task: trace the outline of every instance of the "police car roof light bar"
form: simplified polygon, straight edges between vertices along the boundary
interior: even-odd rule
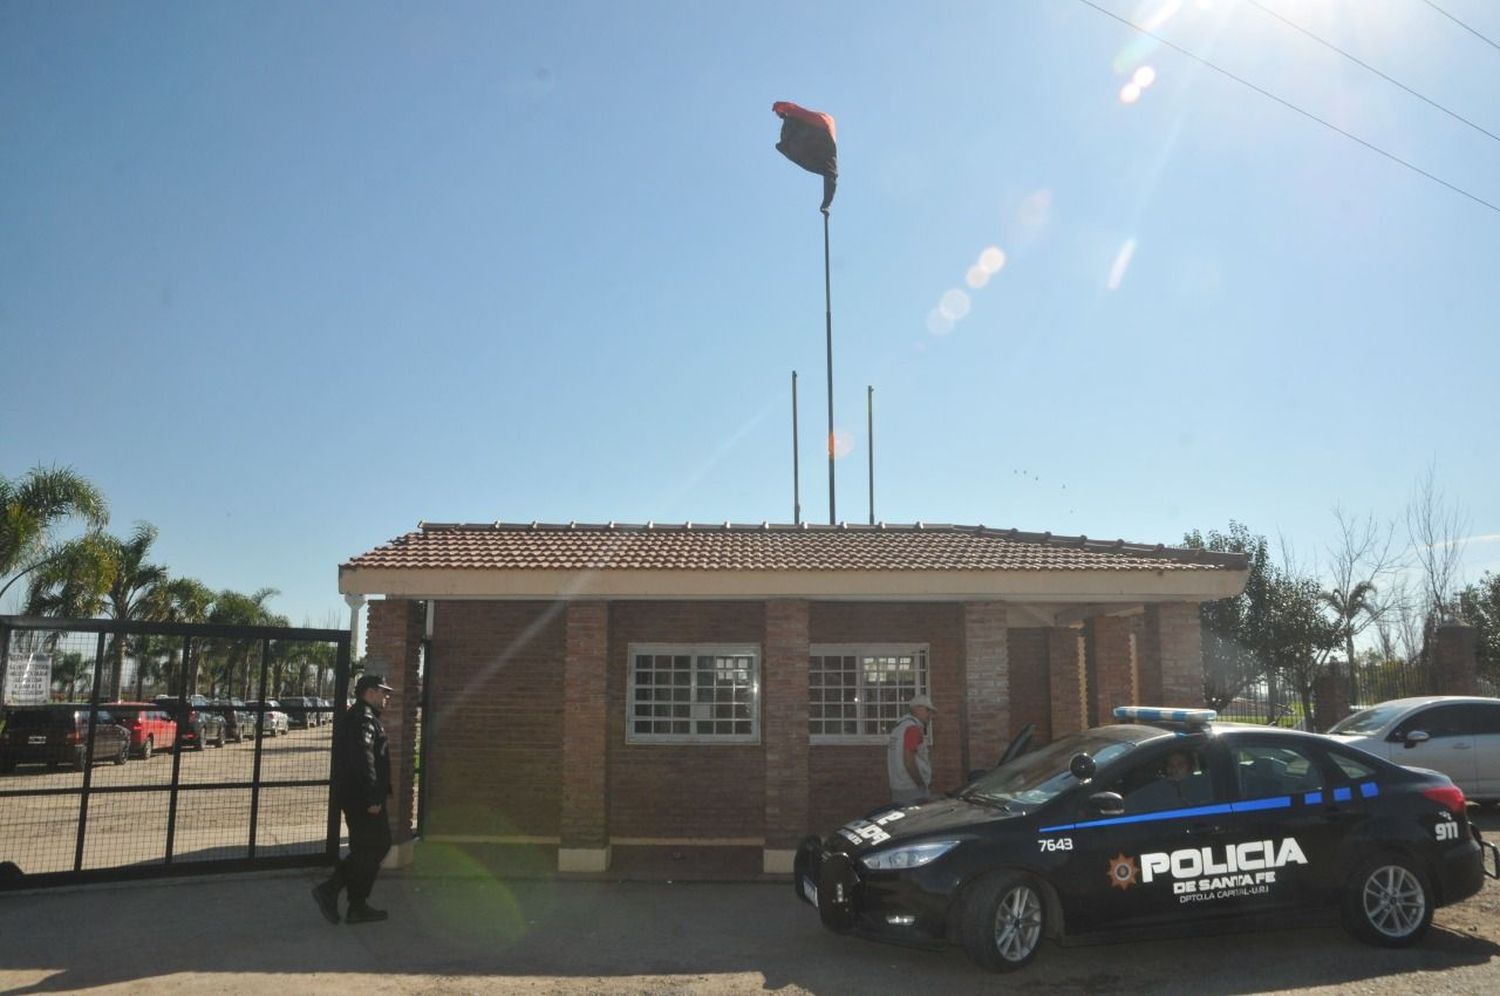
[[[1216,709],[1174,709],[1138,706],[1119,706],[1114,708],[1113,715],[1117,721],[1141,723],[1181,725],[1190,728],[1205,727],[1217,717]]]

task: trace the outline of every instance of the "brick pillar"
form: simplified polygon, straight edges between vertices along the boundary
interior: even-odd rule
[[[1141,655],[1142,677],[1147,691],[1160,695],[1160,700],[1143,702],[1147,705],[1198,708],[1203,706],[1203,669],[1200,619],[1197,605],[1192,603],[1161,603],[1147,606],[1144,627],[1143,651]]]
[[[421,698],[418,673],[420,646],[425,624],[425,603],[403,599],[385,599],[368,602],[366,649],[366,672],[383,675],[393,690],[389,704],[380,717],[389,741],[393,798],[388,810],[394,845],[386,864],[392,866],[409,864],[412,857],[411,840],[414,821],[414,792],[417,713]]]
[[[792,873],[797,844],[809,831],[809,720],[808,697],[809,669],[809,604],[802,600],[770,600],[765,607],[765,656],[762,674],[764,756],[766,765],[763,868],[768,873]]]
[[[1154,705],[1164,702],[1159,664],[1160,656],[1155,626],[1148,625],[1149,609],[1147,613],[1132,618],[1132,630],[1136,643],[1137,705]]]
[[[1008,612],[1005,605],[996,601],[964,604],[964,642],[966,687],[964,721],[967,737],[961,748],[963,772],[992,766],[999,761],[1010,740]]]
[[[1325,673],[1315,679],[1313,688],[1314,704],[1313,730],[1317,732],[1325,732],[1339,721],[1350,714],[1349,692],[1349,680],[1345,672],[1336,676],[1332,673]]]
[[[1117,706],[1134,704],[1135,692],[1133,685],[1131,631],[1129,618],[1101,616],[1091,620],[1090,624],[1093,632],[1094,670],[1095,681],[1089,691],[1100,724],[1113,723],[1113,709]]]
[[[563,682],[564,708],[563,714],[562,791],[558,864],[559,871],[601,872],[609,867],[610,855],[607,825],[607,726],[606,701],[608,606],[603,602],[568,602],[565,611],[565,650]]]
[[[1457,695],[1477,695],[1477,632],[1473,627],[1457,622],[1448,622],[1437,627],[1435,633],[1436,652],[1434,657],[1436,690],[1438,694]]]
[[[1053,740],[1086,728],[1085,675],[1082,632],[1072,628],[1049,628],[1047,632],[1047,652],[1051,709],[1051,732]]]

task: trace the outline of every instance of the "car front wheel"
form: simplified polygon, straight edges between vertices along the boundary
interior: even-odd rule
[[[148,737],[143,746],[141,755],[143,760],[149,760],[153,756],[154,750],[154,737]]]
[[[115,765],[123,765],[127,763],[129,751],[129,740],[125,739],[121,744],[119,751],[113,760]]]
[[[960,933],[966,953],[978,966],[997,971],[1014,971],[1028,964],[1036,957],[1045,934],[1046,914],[1041,888],[1031,877],[1018,873],[1000,873],[984,877],[967,890],[962,906]]]
[[[1344,913],[1349,928],[1361,940],[1377,946],[1398,947],[1410,945],[1422,937],[1430,925],[1433,914],[1432,892],[1425,873],[1407,858],[1395,855],[1380,855],[1364,862],[1356,870],[1346,888]]]

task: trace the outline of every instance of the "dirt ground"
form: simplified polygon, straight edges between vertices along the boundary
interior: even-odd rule
[[[258,992],[735,994],[740,993],[875,993],[906,985],[951,996],[1009,991],[1041,993],[1381,993],[1500,993],[1500,882],[1488,881],[1479,896],[1437,912],[1432,931],[1413,949],[1387,950],[1362,945],[1337,925],[1241,932],[1209,937],[1074,947],[1047,944],[1034,965],[1004,978],[979,971],[957,950],[934,952],[889,946],[828,932],[785,882],[579,881],[540,876],[519,880],[461,863],[457,853],[442,874],[383,873],[371,900],[392,912],[387,923],[331,926],[321,919],[308,894],[316,872],[207,877],[0,896],[0,991]],[[1500,837],[1500,813],[1486,811],[1476,822]]]

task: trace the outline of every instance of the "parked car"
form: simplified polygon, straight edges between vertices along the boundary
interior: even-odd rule
[[[1390,700],[1353,713],[1330,729],[1327,733],[1340,741],[1405,766],[1436,770],[1450,777],[1470,800],[1491,803],[1500,802],[1500,698],[1433,695]]]
[[[1158,710],[1130,707],[1115,710],[1122,723],[1068,735],[979,776],[952,798],[882,809],[800,844],[793,863],[796,895],[816,908],[825,927],[926,947],[958,942],[981,967],[1017,970],[1035,958],[1045,937],[1138,938],[1233,923],[1281,926],[1305,915],[1339,914],[1359,939],[1387,948],[1413,944],[1428,930],[1434,909],[1472,896],[1500,872],[1500,851],[1469,824],[1463,792],[1442,774],[1403,767],[1320,735],[1248,725],[1213,724],[1213,710]]]
[[[319,697],[318,701],[321,714],[325,723],[332,723],[334,718],[334,713],[333,704],[329,699]]]
[[[230,742],[238,743],[255,735],[255,716],[241,699],[237,698],[213,700],[211,707],[225,719],[225,736]]]
[[[301,696],[283,696],[279,701],[281,708],[287,715],[290,728],[305,729],[319,725],[320,717],[315,699]]]
[[[28,707],[15,707],[8,712],[3,732],[0,736],[0,773],[12,773],[19,764],[68,765],[79,771],[84,770],[88,761],[91,735],[94,763],[109,761],[119,765],[125,764],[129,756],[131,739],[128,731],[115,723],[114,715],[107,709],[97,711],[97,723],[90,727],[90,706],[86,702]]]
[[[280,709],[279,700],[269,699],[265,702],[264,715],[263,735],[272,737],[288,734],[290,727],[288,715]],[[247,707],[253,715],[259,710],[260,704],[255,701],[248,701]]]
[[[154,703],[138,702],[118,702],[108,704],[118,723],[130,732],[131,753],[143,759],[149,759],[158,751],[170,750],[175,746],[178,735],[178,725],[168,712]]]
[[[210,744],[220,747],[224,746],[226,734],[226,722],[207,697],[196,693],[183,699],[168,695],[157,696],[155,701],[158,707],[164,710],[178,723],[178,749],[201,749]]]

